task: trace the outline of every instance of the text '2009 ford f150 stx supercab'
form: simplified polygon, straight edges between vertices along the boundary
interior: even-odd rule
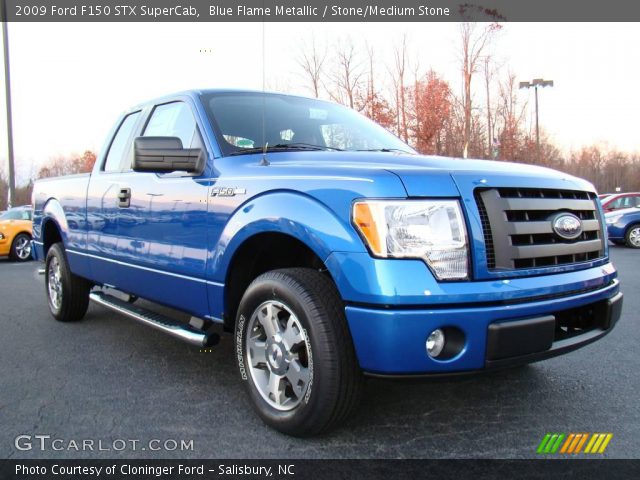
[[[274,93],[212,90],[177,94],[131,108],[118,120],[91,174],[38,181],[34,187],[34,256],[46,262],[45,279],[49,308],[58,321],[78,321],[84,316],[90,300],[199,346],[215,344],[220,330],[232,332],[238,369],[256,411],[272,427],[293,435],[311,435],[334,427],[356,406],[364,375],[409,376],[463,372],[522,364],[562,354],[601,338],[611,330],[620,316],[622,300],[616,271],[609,260],[602,211],[591,183],[545,168],[510,163],[421,156],[383,128],[346,107],[318,100]],[[131,302],[137,297],[185,312],[192,320],[183,323]]]

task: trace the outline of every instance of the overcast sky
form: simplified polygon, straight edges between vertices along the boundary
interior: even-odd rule
[[[309,42],[312,35],[321,43],[349,37],[356,44],[367,42],[376,50],[381,65],[379,71],[384,74],[382,63],[390,63],[394,44],[407,34],[412,59],[418,59],[422,70],[433,68],[449,81],[457,93],[460,87],[460,69],[458,59],[458,25],[451,23],[268,23],[264,26],[266,59],[262,55],[263,24],[257,23],[79,23],[9,23],[9,37],[14,118],[14,142],[19,179],[27,178],[31,170],[55,155],[100,148],[106,134],[121,111],[130,105],[170,92],[192,88],[223,87],[261,89],[264,64],[268,87],[306,93],[296,60],[303,42]],[[640,63],[636,50],[640,42],[639,24],[511,23],[505,26],[494,46],[495,57],[503,64],[501,75],[510,69],[520,81],[541,77],[554,80],[556,86],[540,91],[540,122],[553,140],[566,150],[597,142],[604,142],[624,150],[639,151]],[[2,96],[0,122],[0,161],[6,163],[6,133],[4,96]],[[479,75],[476,81],[478,105],[482,101],[482,79]],[[533,107],[533,93],[523,90],[518,94]]]

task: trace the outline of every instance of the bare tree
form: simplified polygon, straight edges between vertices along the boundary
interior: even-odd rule
[[[361,66],[356,49],[352,41],[349,39],[338,44],[336,50],[335,69],[332,76],[333,84],[333,88],[329,92],[330,97],[335,101],[346,105],[352,108],[356,108],[356,100],[360,90],[364,72]]]
[[[375,55],[373,47],[367,43],[366,46],[368,65],[367,91],[366,102],[366,106],[367,114],[370,118],[374,118],[375,114],[374,109],[374,101],[376,97],[375,81],[374,62]]]
[[[397,115],[397,128],[399,136],[407,143],[409,139],[409,134],[407,108],[407,94],[405,80],[408,68],[407,51],[407,38],[404,34],[401,41],[394,49],[394,64],[392,70],[392,76],[395,93],[395,99]]]
[[[482,24],[465,22],[460,25],[461,53],[461,59],[463,79],[463,106],[464,112],[463,149],[462,154],[464,158],[468,158],[470,139],[471,141],[472,119],[472,91],[471,86],[473,75],[477,72],[483,53],[491,42],[496,33],[501,27],[499,23]]]
[[[375,49],[366,43],[367,62],[366,89],[358,93],[356,101],[357,109],[363,112],[366,116],[388,129],[392,129],[395,120],[394,113],[391,108],[388,101],[377,87],[376,64]]]
[[[517,87],[514,73],[509,72],[506,79],[499,84],[499,102],[496,114],[496,122],[494,126],[500,141],[500,153],[499,158],[510,160],[520,160],[525,146],[523,128],[526,105],[519,105],[517,98]]]
[[[310,84],[311,89],[315,97],[319,98],[322,85],[322,79],[324,75],[324,69],[327,56],[327,51],[326,47],[322,48],[318,47],[315,36],[312,35],[311,44],[308,50],[304,47],[297,61],[298,64],[302,69]]]
[[[490,86],[494,71],[491,64],[491,56],[487,54],[484,58],[484,74],[485,84],[486,104],[487,126],[487,157],[491,157],[492,155],[493,140],[494,136],[492,125],[492,112],[491,107]]]

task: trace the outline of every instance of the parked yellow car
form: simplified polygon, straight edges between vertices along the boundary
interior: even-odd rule
[[[30,206],[15,207],[5,212],[0,215],[0,256],[9,256],[11,260],[20,261],[27,261],[31,259],[32,218],[32,210]]]

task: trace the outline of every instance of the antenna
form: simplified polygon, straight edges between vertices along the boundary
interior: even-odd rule
[[[262,158],[260,164],[258,165],[262,166],[266,166],[270,165],[270,164],[266,157],[268,146],[268,142],[265,142],[265,144],[263,146]]]
[[[270,164],[266,157],[268,146],[268,141],[266,141],[266,100],[265,96],[266,70],[266,58],[265,35],[266,23],[263,16],[262,27],[262,61],[263,59],[262,68],[262,141],[263,147],[262,158],[259,165],[262,166],[267,166]],[[264,5],[264,1],[261,3]]]

